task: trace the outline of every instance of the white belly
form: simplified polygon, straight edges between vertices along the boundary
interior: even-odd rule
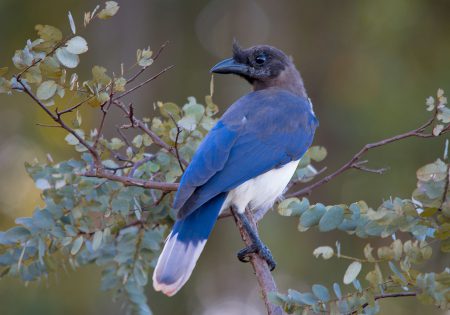
[[[247,181],[230,191],[222,207],[221,212],[227,209],[232,205],[236,207],[239,212],[243,213],[248,206],[250,210],[264,211],[264,212],[271,207],[276,200],[280,197],[294,174],[300,160],[296,160],[289,163],[280,168],[271,170],[265,173]]]

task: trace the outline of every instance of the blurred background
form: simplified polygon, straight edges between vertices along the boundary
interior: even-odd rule
[[[364,144],[415,128],[429,118],[425,108],[425,98],[436,93],[437,88],[450,89],[450,2],[410,0],[351,1],[237,0],[222,1],[218,0],[129,0],[119,2],[121,8],[117,16],[103,23],[95,22],[84,35],[88,40],[90,51],[82,57],[81,78],[97,63],[119,73],[120,63],[131,65],[135,60],[136,49],[150,46],[155,50],[168,39],[170,44],[150,71],[155,73],[167,65],[176,64],[175,68],[133,96],[134,103],[141,114],[150,114],[154,101],[161,100],[184,104],[188,95],[201,100],[209,93],[210,67],[230,54],[233,36],[245,47],[263,43],[271,44],[292,55],[301,72],[320,121],[315,143],[326,146],[330,155],[321,165],[333,170],[346,161]],[[187,286],[177,295],[170,299],[148,288],[149,302],[155,314],[194,314],[207,315],[240,314],[252,315],[264,313],[255,279],[249,265],[239,263],[234,255],[243,245],[232,220],[222,220],[217,226]],[[0,95],[0,229],[6,229],[12,225],[16,217],[29,215],[39,202],[39,192],[25,172],[23,164],[36,158],[43,160],[49,151],[56,161],[76,155],[64,143],[63,134],[51,128],[40,128],[34,124],[45,117],[25,96],[10,97]],[[367,156],[372,167],[390,166],[389,172],[382,176],[354,171],[350,171],[314,192],[310,202],[343,203],[364,199],[374,208],[391,195],[407,198],[415,187],[415,172],[417,168],[443,155],[444,138],[430,140],[410,139],[381,148]],[[278,263],[274,276],[281,292],[291,288],[307,290],[315,283],[330,284],[340,281],[348,262],[337,260],[329,261],[317,260],[312,255],[313,249],[321,245],[333,245],[336,238],[341,242],[343,253],[361,256],[365,242],[341,233],[297,232],[297,220],[269,213],[260,225],[262,237],[271,249]],[[113,303],[109,294],[99,291],[99,271],[94,266],[82,269],[50,275],[48,281],[25,285],[14,279],[1,279],[0,284],[0,315],[54,314],[124,314],[120,302]],[[93,9],[98,2],[89,0],[39,1],[0,0],[0,66],[10,66],[15,49],[22,49],[27,38],[35,39],[34,24],[53,24],[68,33],[67,11],[71,11],[80,30],[84,11]],[[249,90],[249,85],[234,76],[216,77],[214,101],[223,109]],[[424,306],[412,298],[381,301],[382,314],[443,314],[433,306]],[[449,264],[435,251],[436,259],[423,270],[437,269]],[[84,114],[95,120],[95,111],[88,109]]]

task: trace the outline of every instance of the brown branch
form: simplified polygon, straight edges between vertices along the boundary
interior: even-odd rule
[[[426,133],[425,129],[429,127],[434,121],[436,116],[436,112],[428,121],[419,127],[410,131],[376,142],[370,143],[365,145],[347,162],[334,172],[328,175],[308,186],[294,192],[287,194],[287,197],[294,197],[303,196],[311,194],[313,190],[329,182],[334,178],[350,169],[359,169],[365,171],[380,173],[382,170],[375,170],[365,167],[361,167],[360,158],[370,150],[379,147],[404,139],[414,137],[426,138],[435,137],[432,133]],[[447,133],[450,129],[450,125],[449,124],[439,135]]]
[[[139,167],[155,158],[155,156],[153,155],[147,155],[142,159],[134,163],[133,167],[128,174],[128,177],[134,177],[134,174]]]
[[[40,123],[36,123],[37,126],[49,128],[61,128],[61,126],[59,125],[53,125]]]
[[[140,129],[145,133],[152,139],[155,144],[166,150],[174,156],[177,157],[176,153],[175,148],[169,145],[165,142],[153,131],[148,127],[146,123],[139,119],[134,116],[131,116],[132,122],[133,125]],[[113,103],[124,112],[127,117],[130,117],[130,113],[125,104],[114,99]],[[189,164],[187,161],[182,158],[180,158],[181,162],[186,166]]]
[[[174,147],[176,155],[177,160],[180,168],[183,173],[185,170],[183,165],[180,159],[180,156],[178,148],[178,143],[179,137],[182,131],[177,122],[171,113],[168,113],[176,128],[177,128],[177,132],[175,140]]]
[[[281,307],[275,305],[270,302],[268,296],[270,292],[277,292],[277,287],[267,264],[266,261],[256,254],[251,254],[250,262],[257,278],[258,283],[261,289],[262,297],[266,307],[268,315],[280,315],[284,314]],[[242,223],[237,216],[233,214],[234,219],[238,228],[243,241],[245,242],[246,246],[252,245],[250,238],[245,229]],[[254,219],[252,212],[246,210],[245,214],[253,228],[257,232],[257,225]]]
[[[401,292],[397,293],[388,293],[379,295],[374,297],[374,300],[378,300],[388,298],[405,297],[409,297],[416,296],[417,294],[417,292]],[[362,305],[361,304],[361,309],[362,309],[366,308],[369,304],[367,302]],[[349,314],[358,314],[360,310],[356,310]]]
[[[380,168],[370,168],[364,165],[365,164],[369,161],[368,160],[362,161],[361,161],[354,163],[352,167],[355,169],[371,173],[381,174],[380,175],[385,173],[389,168],[388,167]]]
[[[17,82],[22,86],[23,91],[33,99],[46,113],[50,117],[59,125],[64,129],[73,135],[83,146],[87,148],[87,149],[93,157],[95,162],[98,167],[99,160],[99,156],[95,149],[91,146],[77,133],[71,128],[61,119],[60,115],[54,113],[45,106],[34,94],[27,86],[27,85],[23,83],[20,77],[16,77]]]
[[[172,65],[165,68],[155,75],[149,78],[136,86],[121,94],[114,98],[114,100],[118,100],[122,98],[140,88],[146,84],[156,79],[163,74],[174,67],[174,65]]]
[[[61,116],[67,113],[72,112],[76,109],[78,108],[90,100],[96,97],[96,95],[91,95],[91,96],[70,107],[64,110],[60,111],[56,110],[57,115],[60,116]]]
[[[94,142],[93,147],[96,148],[101,137],[101,135],[106,119],[106,117],[108,113],[112,103],[112,98],[114,95],[114,81],[112,81],[111,84],[109,96],[109,101],[106,103],[101,105],[102,116],[100,124]]]
[[[156,189],[164,191],[176,191],[179,185],[178,183],[160,182],[156,181],[148,180],[137,179],[126,176],[122,176],[113,174],[102,170],[97,170],[96,172],[92,171],[82,174],[82,176],[108,179],[114,181],[122,183],[125,186],[135,186],[150,189]]]

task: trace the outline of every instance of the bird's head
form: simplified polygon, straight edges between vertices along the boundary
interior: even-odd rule
[[[290,57],[280,50],[274,47],[267,45],[259,45],[246,49],[242,49],[234,40],[233,47],[233,57],[224,60],[215,65],[210,71],[213,73],[226,74],[235,74],[240,76],[247,80],[257,90],[272,87],[284,88],[298,94],[306,94],[304,89],[302,80]]]

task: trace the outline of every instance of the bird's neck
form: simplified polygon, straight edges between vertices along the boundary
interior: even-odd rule
[[[287,90],[293,93],[303,97],[308,98],[304,85],[303,80],[298,70],[297,70],[294,65],[286,68],[275,78],[268,80],[258,80],[253,82],[253,87],[254,91],[270,88],[277,88]]]

